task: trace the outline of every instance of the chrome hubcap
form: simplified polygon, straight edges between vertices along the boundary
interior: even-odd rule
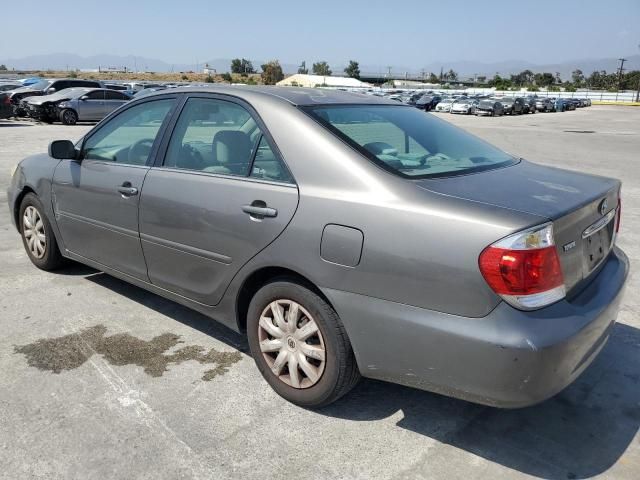
[[[44,256],[46,248],[46,238],[43,220],[42,219],[37,209],[32,206],[28,206],[25,210],[23,216],[23,234],[30,252],[35,258],[41,258]]]
[[[286,384],[294,388],[302,389],[310,387],[318,382],[324,371],[326,354],[324,340],[316,322],[308,312],[299,304],[291,300],[280,299],[272,302],[262,311],[258,327],[258,337],[262,354],[273,374]]]

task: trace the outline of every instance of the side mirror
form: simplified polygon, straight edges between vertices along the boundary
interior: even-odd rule
[[[90,98],[86,95],[85,95],[81,97],[80,98],[81,101],[85,101],[89,99]]]
[[[61,160],[66,159],[77,159],[77,152],[74,145],[71,141],[67,140],[55,140],[50,143],[48,149],[48,153],[50,157]]]
[[[56,89],[54,88],[50,88],[46,90],[47,95],[48,94],[51,94],[56,92]]]

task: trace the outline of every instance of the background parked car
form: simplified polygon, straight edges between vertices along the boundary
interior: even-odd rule
[[[577,106],[577,103],[575,99],[569,98],[565,98],[567,99],[564,99],[566,110],[576,110]]]
[[[522,98],[523,104],[523,113],[527,114],[528,113],[536,113],[536,101],[535,97],[529,96],[530,97],[526,97]]]
[[[560,98],[555,98],[557,99],[552,99],[554,103],[554,107],[555,111],[559,112],[563,112],[567,110],[567,103],[566,99]]]
[[[506,97],[500,99],[504,109],[505,114],[522,114],[524,109],[524,101],[519,97]]]
[[[77,87],[94,88],[103,88],[102,82],[89,80],[67,79],[46,79],[25,87],[19,88],[9,92],[12,105],[14,106],[14,112],[15,116],[25,116],[26,112],[21,108],[20,104],[21,100],[27,97],[40,96],[54,93],[65,89]]]
[[[450,112],[452,106],[455,100],[455,99],[451,97],[446,97],[448,98],[443,98],[436,106],[435,111],[438,112]]]
[[[451,113],[471,114],[475,114],[475,108],[478,104],[478,100],[466,98],[462,98],[455,101],[451,108]]]
[[[536,109],[537,111],[546,112],[550,112],[554,111],[554,105],[552,101],[548,98],[545,98],[539,97],[537,98],[536,99]]]
[[[415,106],[420,109],[427,111],[433,110],[442,99],[441,95],[428,94],[424,94],[421,98],[417,100]]]
[[[501,102],[494,99],[487,99],[483,100],[480,100],[475,110],[475,115],[478,116],[486,115],[493,116],[500,116],[504,115],[504,108]]]

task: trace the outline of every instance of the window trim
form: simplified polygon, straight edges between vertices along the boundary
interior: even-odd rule
[[[313,110],[317,108],[328,107],[358,107],[415,108],[409,105],[369,104],[333,103],[335,104],[325,104],[303,105],[297,107],[306,115],[337,138],[370,161],[379,168],[397,177],[409,180],[419,180],[456,177],[478,173],[485,171],[509,167],[520,163],[521,159],[514,157],[510,154],[502,152],[512,157],[511,161],[507,161],[485,166],[480,166],[461,171],[436,173],[432,174],[416,175],[408,175],[388,165],[338,129],[329,122],[314,114]],[[465,133],[484,143],[489,143],[465,131]],[[494,148],[503,151],[499,148],[489,144]]]
[[[293,174],[273,137],[266,126],[264,122],[253,106],[242,98],[232,95],[217,93],[195,92],[185,94],[183,99],[176,107],[176,111],[165,131],[163,138],[156,155],[155,161],[152,167],[168,171],[189,173],[193,173],[237,180],[264,183],[283,186],[292,186],[297,187],[298,184]],[[166,156],[168,151],[168,147],[176,128],[177,123],[188,101],[195,98],[224,101],[235,104],[245,109],[256,123],[261,132],[261,136],[265,137],[274,155],[286,168],[292,180],[291,182],[287,182],[274,180],[268,180],[251,177],[257,149],[257,147],[253,153],[250,163],[250,167],[246,175],[231,175],[227,174],[177,168],[178,167],[165,166]]]
[[[117,165],[148,168],[152,166],[157,156],[162,139],[163,139],[168,125],[175,115],[177,100],[179,95],[156,96],[158,97],[139,99],[141,100],[127,104],[125,108],[118,108],[108,115],[80,140],[80,155],[79,162],[87,161],[101,163],[109,165]],[[148,103],[162,100],[171,100],[173,101],[168,112],[159,129],[155,139],[149,156],[145,165],[136,165],[123,162],[116,162],[105,160],[84,159],[84,153],[86,142],[101,130],[108,123],[112,120],[123,114],[130,109]]]

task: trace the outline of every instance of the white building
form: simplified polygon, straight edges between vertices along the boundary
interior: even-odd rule
[[[355,78],[335,76],[328,76],[304,74],[294,74],[277,83],[277,85],[284,86],[317,87],[323,86],[334,87],[344,87],[348,88],[367,87],[371,87],[372,85],[361,81]]]

